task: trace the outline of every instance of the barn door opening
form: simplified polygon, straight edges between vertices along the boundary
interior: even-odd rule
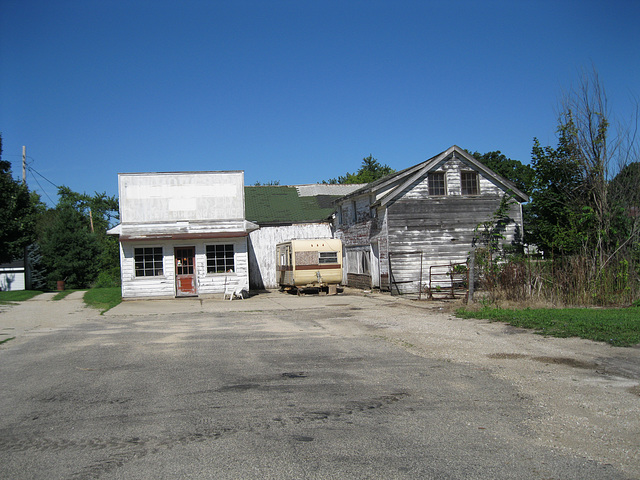
[[[196,295],[195,255],[195,247],[176,247],[174,251],[175,255],[176,289],[176,296],[191,296]]]

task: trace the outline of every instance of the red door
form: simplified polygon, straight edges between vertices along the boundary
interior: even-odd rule
[[[197,294],[196,289],[195,262],[195,247],[176,247],[174,251],[175,255],[176,289],[176,296],[192,296]]]

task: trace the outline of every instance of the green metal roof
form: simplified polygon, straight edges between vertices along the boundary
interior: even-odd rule
[[[326,220],[334,212],[333,201],[342,195],[326,195],[300,196],[296,187],[292,186],[245,186],[245,219],[258,224],[284,224],[314,222]]]

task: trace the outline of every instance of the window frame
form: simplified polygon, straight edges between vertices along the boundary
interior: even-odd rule
[[[460,177],[461,195],[469,196],[480,195],[480,189],[478,172],[474,171],[460,171]],[[470,182],[473,188],[469,191],[469,186]]]
[[[236,273],[235,256],[235,245],[231,243],[227,244],[211,244],[205,245],[206,271],[206,275],[218,275],[223,274]]]
[[[149,247],[134,247],[133,251],[134,269],[134,278],[159,277],[164,277],[164,252],[162,246],[151,246]]]
[[[438,171],[433,172],[429,172],[427,177],[428,183],[428,196],[447,196],[446,172]],[[438,194],[433,192],[436,188],[435,182],[437,181]],[[439,192],[442,191],[442,193]]]
[[[338,251],[320,251],[318,257],[318,264],[325,265],[325,264],[330,265],[339,265],[338,256]]]

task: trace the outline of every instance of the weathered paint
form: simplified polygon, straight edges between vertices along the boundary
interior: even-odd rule
[[[244,219],[244,174],[240,171],[229,172],[194,172],[119,174],[120,208],[121,224],[108,232],[120,236],[122,294],[123,298],[174,296],[184,293],[202,295],[223,294],[228,284],[249,286],[247,237],[249,232],[259,227]],[[193,277],[187,280],[196,288],[189,288],[189,292],[179,292],[176,287],[176,270],[174,248],[193,247],[195,251],[195,265]],[[146,248],[161,247],[163,268],[161,275],[136,277],[134,253],[136,248]],[[207,273],[206,245],[234,245],[234,270],[223,273]]]
[[[340,284],[342,280],[342,243],[339,239],[321,238],[313,239],[295,239],[287,242],[279,243],[276,247],[276,270],[278,277],[279,286],[299,286]],[[323,253],[334,253],[336,263],[322,263],[320,259]]]
[[[320,238],[328,238],[332,237],[331,225],[327,222],[323,223],[309,223],[280,226],[264,226],[250,233],[248,242],[249,252],[250,287],[257,290],[278,288],[278,282],[276,272],[276,244],[295,239]]]
[[[164,173],[141,173],[119,174],[119,197],[127,201],[120,204],[120,219],[122,224],[133,224],[163,222],[178,222],[188,220],[194,222],[203,221],[207,222],[234,219],[244,219],[244,175],[242,171],[232,171],[228,172],[186,172]]]
[[[122,279],[122,298],[152,297],[161,296],[176,296],[176,283],[174,249],[178,246],[195,246],[195,271],[197,290],[197,295],[206,295],[223,294],[228,284],[249,285],[248,268],[248,256],[245,238],[236,238],[218,242],[210,240],[187,244],[177,244],[173,242],[152,242],[144,243],[122,242],[120,250]],[[135,277],[134,249],[141,247],[163,247],[163,275],[150,277]],[[216,244],[233,244],[235,272],[217,273],[207,273],[206,246]]]
[[[395,290],[400,292],[417,291],[421,273],[423,281],[431,266],[445,266],[466,261],[471,250],[476,227],[482,222],[490,220],[499,206],[504,194],[511,188],[507,181],[493,173],[455,146],[435,158],[433,162],[415,166],[347,196],[337,205],[343,214],[336,218],[336,237],[343,241],[345,256],[344,274],[346,283],[363,288],[379,284],[381,288],[391,288],[390,282],[395,282]],[[503,243],[509,243],[522,238],[522,209],[519,201],[513,201],[509,208],[510,219]],[[461,171],[475,171],[478,175],[478,195],[461,195]],[[428,173],[435,171],[445,173],[446,195],[438,196],[429,195]],[[363,271],[363,255],[379,263],[368,271]],[[519,192],[518,197],[521,201],[526,197]]]

